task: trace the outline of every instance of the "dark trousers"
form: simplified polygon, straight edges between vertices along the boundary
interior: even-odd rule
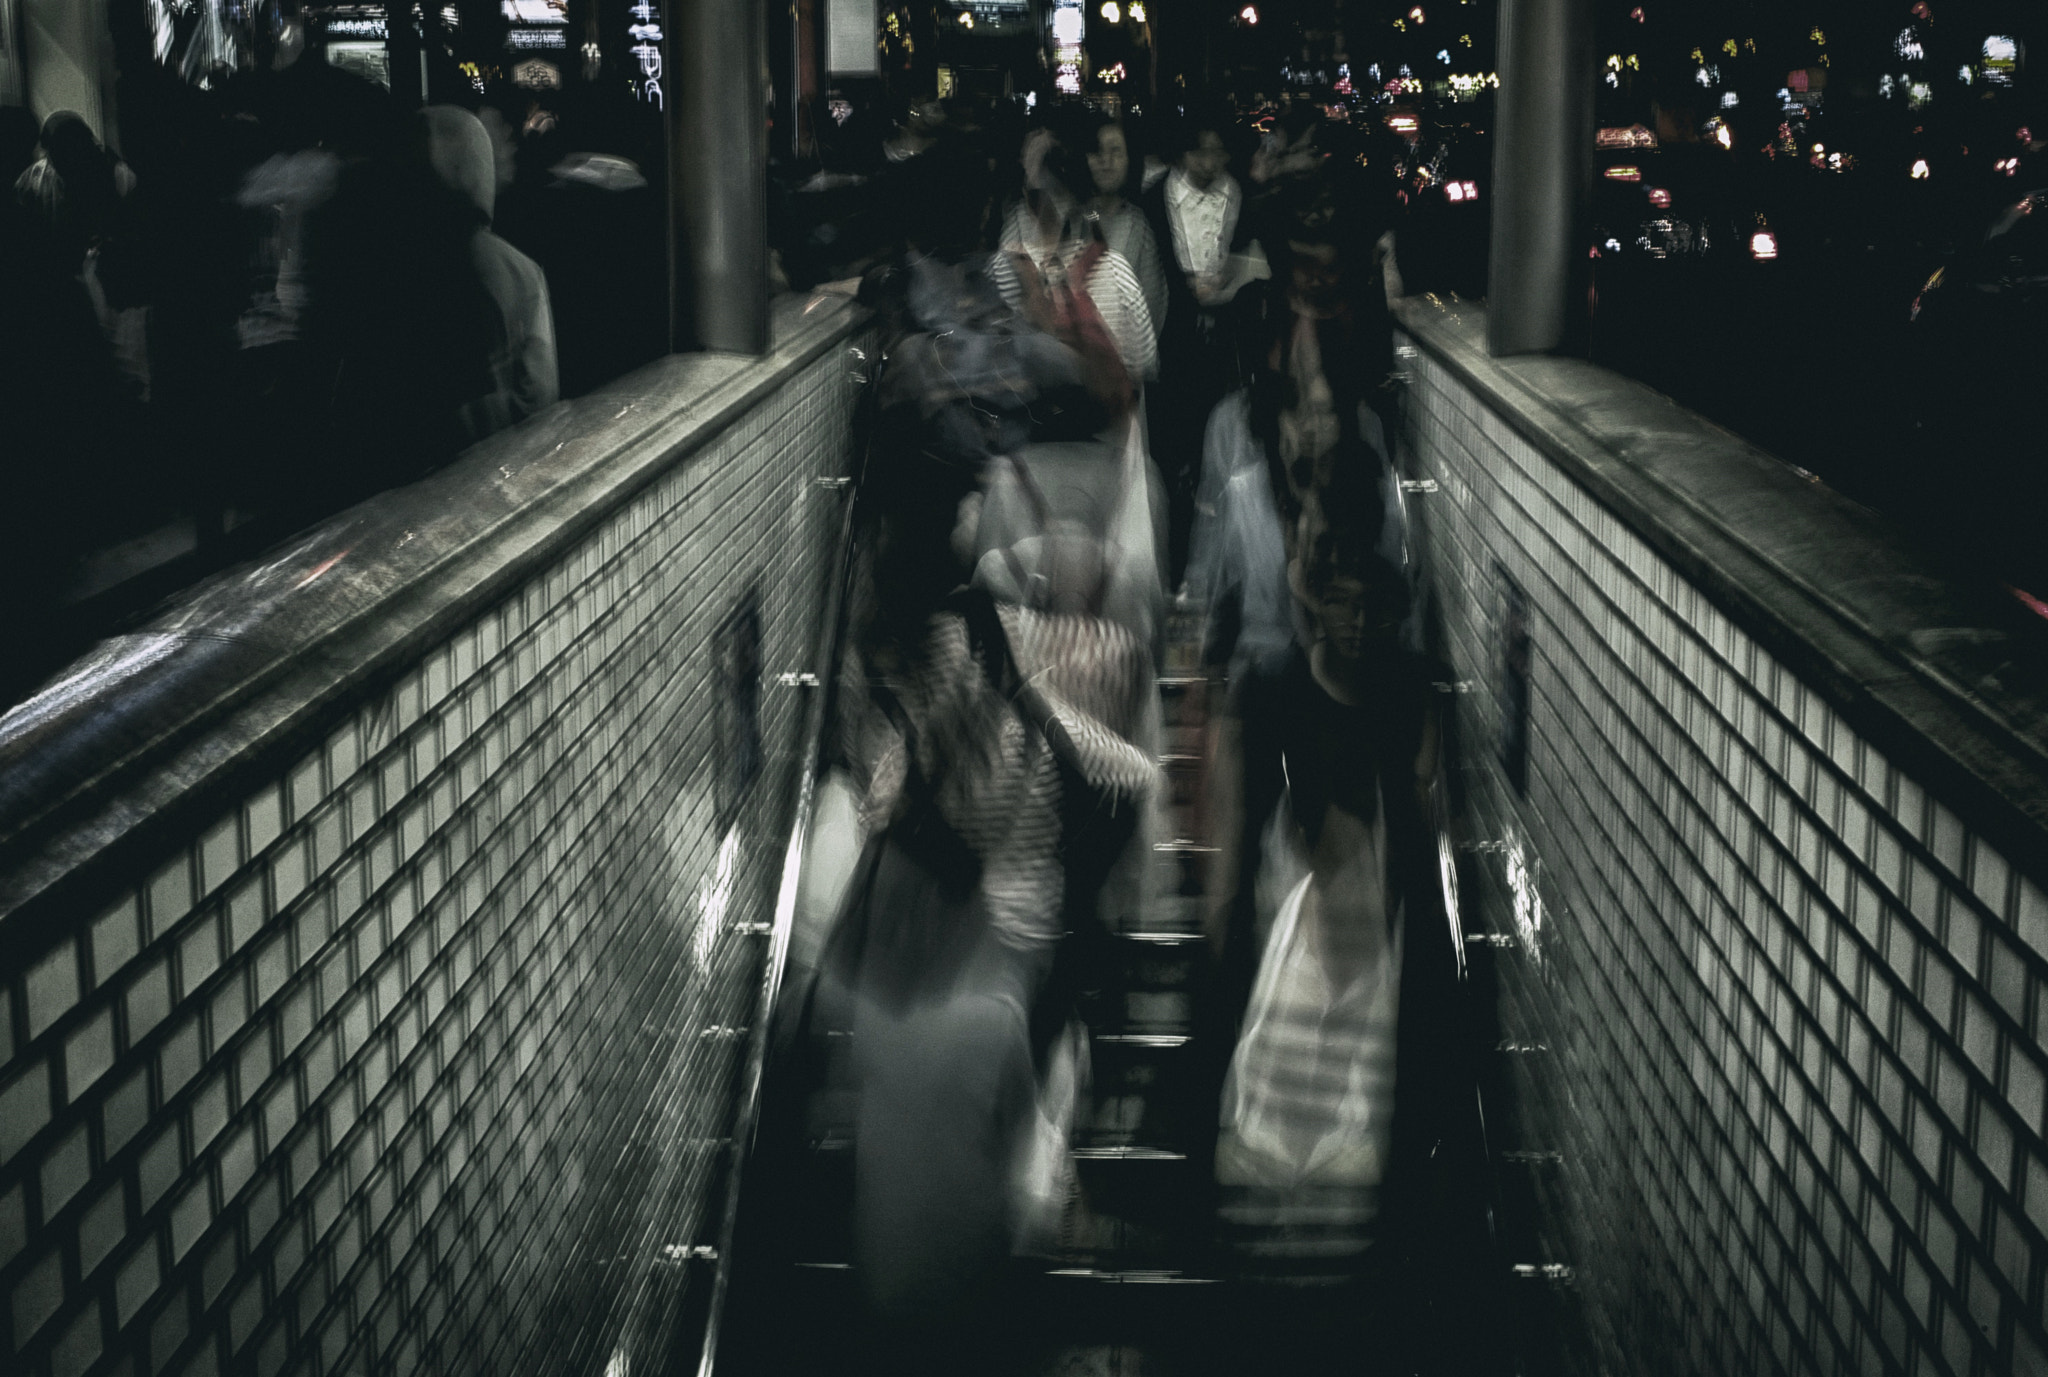
[[[1146,389],[1147,417],[1151,455],[1165,483],[1169,517],[1168,534],[1168,591],[1178,589],[1185,577],[1207,424],[1215,405],[1240,385],[1234,321],[1222,313],[1200,312],[1190,328],[1170,333],[1161,344],[1161,377]]]

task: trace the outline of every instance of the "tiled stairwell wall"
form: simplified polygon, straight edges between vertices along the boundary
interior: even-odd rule
[[[2002,855],[1947,798],[1897,765],[1542,450],[1515,431],[1426,343],[1411,360],[1411,477],[1439,485],[1415,500],[1448,658],[1467,690],[1457,698],[1481,893],[1468,896],[1468,923],[1514,937],[1499,955],[1500,1016],[1515,1109],[1494,1142],[1535,1173],[1544,1255],[1504,1261],[1568,1267],[1565,1371],[1623,1374],[1908,1373],[1935,1377],[2048,1372],[2042,1288],[2048,1265],[2048,1148],[2042,1139],[2048,1028],[2048,847]],[[1525,796],[1503,766],[1503,621],[1510,584],[1520,592],[1531,648]]]
[[[774,671],[810,668],[844,499],[815,480],[845,471],[856,385],[843,347],[827,350],[414,662],[396,667],[396,685],[346,707],[313,748],[275,766],[160,852],[146,877],[0,977],[0,1369],[21,1374],[601,1373],[618,1350],[636,1372],[658,1367],[685,1280],[709,1280],[688,1250],[716,1239],[721,1153],[768,941],[740,927],[771,918],[804,701]],[[714,628],[756,586],[761,624],[760,772],[729,830],[719,828]]]

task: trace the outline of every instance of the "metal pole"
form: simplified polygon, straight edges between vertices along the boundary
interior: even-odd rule
[[[1494,356],[1549,351],[1564,342],[1572,317],[1570,301],[1589,182],[1594,131],[1594,39],[1590,0],[1504,0],[1499,21],[1500,84],[1497,111],[1488,308],[1488,348]]]
[[[671,346],[762,355],[768,348],[766,185],[767,147],[767,21],[765,0],[678,0],[667,36],[671,265]]]

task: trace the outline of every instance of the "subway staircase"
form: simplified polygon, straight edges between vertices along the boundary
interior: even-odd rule
[[[1204,1149],[1215,1131],[1213,1095],[1200,1094],[1193,1005],[1206,958],[1202,913],[1216,897],[1218,848],[1202,829],[1211,687],[1199,670],[1199,627],[1184,616],[1171,625],[1162,693],[1164,783],[1152,842],[1155,882],[1150,903],[1115,936],[1121,985],[1091,1022],[1093,1094],[1073,1155],[1081,1189],[1068,1215],[1060,1257],[1017,1266],[1001,1322],[974,1371],[1008,1377],[1206,1377],[1223,1373],[1506,1374],[1505,1345],[1458,1341],[1432,1362],[1403,1288],[1381,1275],[1344,1288],[1295,1292],[1257,1284],[1239,1274],[1218,1241]],[[829,1130],[759,1147],[801,1165],[759,1176],[749,1167],[733,1282],[714,1365],[719,1377],[843,1377],[860,1327],[851,1261],[852,1142]],[[850,1116],[827,1105],[821,1121],[844,1124]]]

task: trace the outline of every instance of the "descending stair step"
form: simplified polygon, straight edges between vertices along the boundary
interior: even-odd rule
[[[1084,1207],[1073,1236],[1075,1244],[1093,1266],[1167,1271],[1186,1258],[1201,1199],[1190,1160],[1182,1152],[1141,1146],[1078,1149],[1075,1163],[1080,1179]]]

